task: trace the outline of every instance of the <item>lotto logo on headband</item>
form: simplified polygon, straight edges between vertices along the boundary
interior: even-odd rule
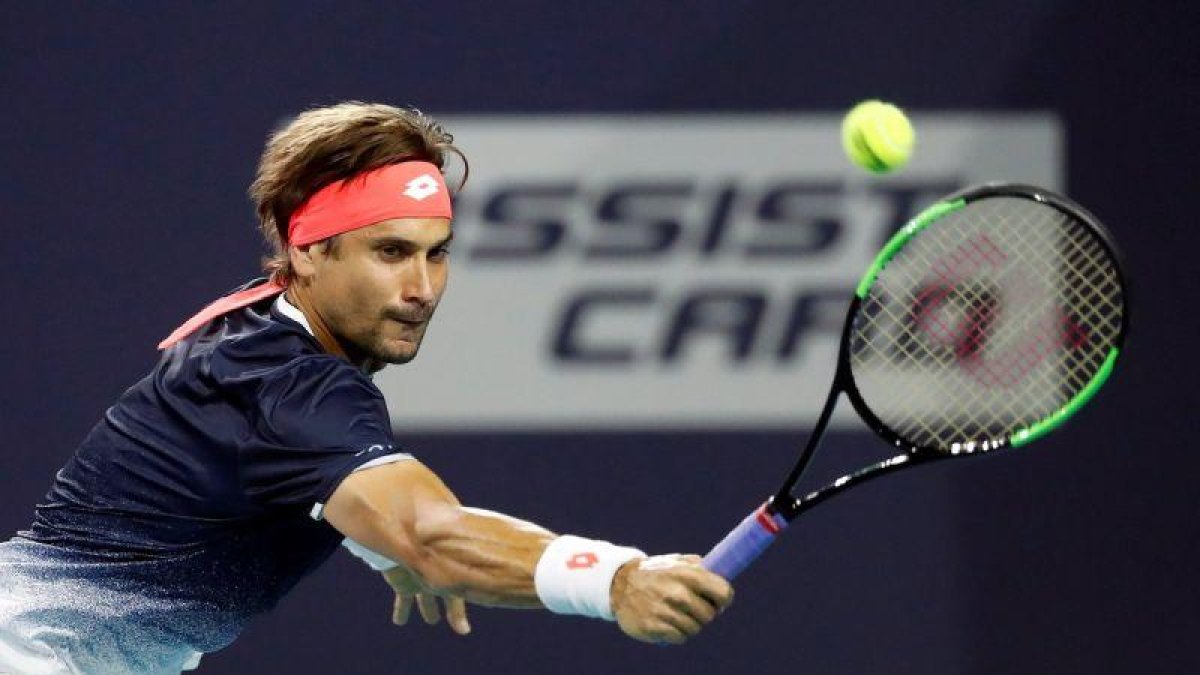
[[[439,183],[434,177],[427,173],[414,178],[406,183],[406,189],[401,193],[417,201],[421,201],[437,193],[439,189]]]

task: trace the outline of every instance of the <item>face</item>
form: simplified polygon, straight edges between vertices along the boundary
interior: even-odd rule
[[[384,221],[340,235],[335,246],[314,245],[302,250],[292,249],[293,268],[312,308],[355,361],[370,360],[385,363],[406,363],[416,356],[427,326],[442,295],[448,275],[448,247],[452,234],[449,220],[442,218],[402,218]]]

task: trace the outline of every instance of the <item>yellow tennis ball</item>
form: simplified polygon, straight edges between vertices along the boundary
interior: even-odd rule
[[[892,104],[876,100],[868,100],[855,105],[844,118],[842,124],[842,143],[848,158],[855,164],[873,173],[885,173],[903,166],[910,158],[915,141],[915,132],[904,112]]]

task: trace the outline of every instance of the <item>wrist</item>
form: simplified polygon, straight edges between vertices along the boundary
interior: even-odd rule
[[[616,614],[620,604],[626,593],[629,583],[629,576],[637,566],[638,562],[642,558],[635,558],[620,565],[614,575],[610,591],[610,606],[614,615]]]
[[[623,566],[630,561],[646,555],[636,548],[617,546],[608,542],[567,535],[563,535],[554,540],[544,551],[536,567],[534,578],[537,594],[543,605],[552,612],[613,620],[612,601],[615,580]]]

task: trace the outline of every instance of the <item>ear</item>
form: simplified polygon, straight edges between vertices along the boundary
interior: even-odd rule
[[[316,257],[320,255],[315,246],[311,245],[306,245],[298,247],[292,245],[287,249],[291,267],[295,276],[299,279],[308,280],[315,276],[317,267]]]

